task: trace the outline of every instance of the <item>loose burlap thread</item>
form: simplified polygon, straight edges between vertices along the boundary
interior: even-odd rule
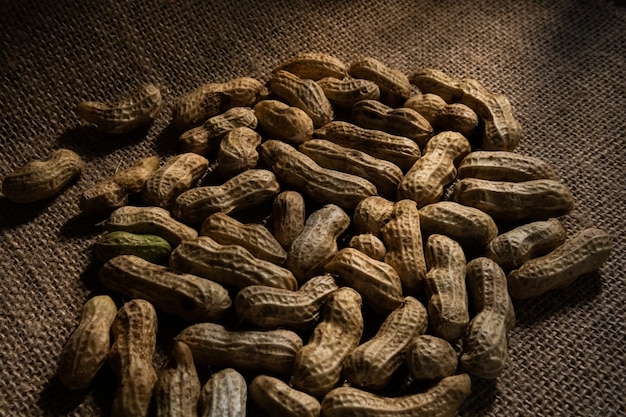
[[[602,228],[614,235],[614,252],[599,272],[578,279],[573,286],[531,300],[514,302],[518,321],[509,338],[510,358],[505,372],[495,381],[474,379],[472,393],[459,412],[460,416],[626,416],[625,316],[625,222],[622,214],[626,194],[623,165],[626,155],[626,11],[622,2],[595,0],[541,2],[508,0],[460,1],[411,0],[370,1],[276,1],[272,2],[155,0],[149,1],[20,2],[7,0],[0,4],[0,177],[34,158],[46,158],[53,149],[64,147],[77,151],[87,164],[82,176],[52,200],[25,205],[0,202],[0,416],[107,415],[116,382],[110,372],[102,372],[91,389],[75,392],[63,388],[55,377],[59,352],[79,321],[81,307],[90,296],[108,292],[97,280],[98,265],[93,262],[92,247],[101,231],[96,219],[81,215],[77,203],[83,190],[142,157],[157,153],[164,157],[175,153],[176,133],[168,128],[173,100],[203,83],[225,81],[242,75],[267,80],[272,67],[301,51],[328,52],[347,62],[370,55],[406,73],[421,67],[436,67],[455,77],[475,77],[490,89],[508,95],[525,133],[518,151],[547,160],[576,197],[576,209],[563,219],[570,234],[590,225]],[[149,130],[119,138],[105,136],[79,122],[72,108],[80,100],[111,100],[148,81],[160,85],[165,99],[165,109]],[[159,338],[158,366],[172,336],[181,326],[164,318]]]

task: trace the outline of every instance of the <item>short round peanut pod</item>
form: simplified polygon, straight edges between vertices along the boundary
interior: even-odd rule
[[[256,167],[259,159],[259,155],[256,149],[261,142],[261,135],[247,127],[238,127],[228,132],[223,139],[220,144],[217,156],[218,163],[217,169],[224,178],[230,178],[242,172]]]
[[[354,224],[356,233],[360,234],[369,233],[379,237],[381,236],[381,230],[390,219],[393,211],[394,203],[380,196],[373,196],[364,199],[356,206],[353,217]]]
[[[284,191],[277,195],[273,203],[272,209],[273,229],[275,237],[284,248],[289,248],[292,243],[304,228],[306,217],[306,211],[304,199],[301,194],[295,191]]]
[[[412,376],[417,379],[436,380],[455,374],[458,363],[458,356],[453,347],[446,340],[430,335],[421,335],[413,340],[409,346],[406,355],[406,361]]]
[[[381,239],[370,233],[354,235],[350,240],[348,244],[349,247],[356,249],[364,253],[370,257],[381,262],[384,258],[386,253],[386,249],[384,244]]]
[[[233,368],[225,368],[213,374],[202,388],[198,404],[198,409],[200,417],[246,417],[246,404],[248,396],[248,391],[246,382],[243,376]]]
[[[270,137],[296,145],[306,142],[312,138],[314,127],[313,122],[306,112],[301,109],[276,100],[262,100],[254,107],[254,111],[260,126]]]
[[[404,103],[404,107],[406,107],[414,110],[421,114],[431,125],[435,123],[443,111],[447,104],[440,96],[430,93],[425,94],[419,94],[412,96]]]

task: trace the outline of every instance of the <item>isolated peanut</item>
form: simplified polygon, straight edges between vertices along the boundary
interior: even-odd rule
[[[455,79],[438,70],[426,68],[418,70],[409,75],[410,82],[418,87],[422,93],[433,93],[438,95],[448,102],[454,100],[466,105],[475,111],[484,124],[484,129],[481,147],[486,150],[499,150],[512,151],[518,144],[521,138],[522,130],[520,125],[515,118],[509,100],[503,95],[489,92],[484,86],[474,79]]]
[[[322,402],[322,416],[327,417],[449,417],[454,417],[461,405],[470,394],[471,390],[471,380],[468,374],[461,374],[444,378],[426,392],[397,397],[386,397],[349,387],[338,387],[327,394]]]
[[[210,237],[218,243],[224,245],[239,245],[245,248],[255,257],[261,259],[280,265],[284,264],[287,258],[287,253],[266,227],[260,224],[245,224],[223,213],[217,213],[213,214],[206,218],[201,227],[200,231],[200,235]]]
[[[123,231],[115,231],[106,234],[101,237],[96,244],[95,251],[95,256],[99,261],[104,262],[119,255],[135,255],[153,263],[162,264],[166,263],[172,250],[171,245],[163,238],[157,235],[141,234],[136,234]]]
[[[288,249],[296,238],[303,230],[306,218],[306,211],[304,199],[301,194],[295,191],[284,191],[275,197],[272,207],[272,218],[274,235],[277,240],[284,248]]]
[[[110,349],[110,329],[117,312],[117,308],[113,300],[108,295],[100,295],[89,299],[83,307],[79,325],[68,340],[65,345],[59,359],[58,375],[62,384],[71,389],[82,389],[87,387],[91,384],[106,360]]]
[[[213,374],[203,387],[201,393],[198,405],[199,413],[199,417],[246,417],[246,406],[248,395],[248,391],[246,382],[243,376],[233,368],[225,368]]]
[[[354,349],[346,358],[343,363],[343,373],[351,384],[368,389],[382,389],[388,385],[396,371],[404,364],[406,351],[411,340],[418,335],[424,334],[428,325],[428,317],[426,309],[419,301],[412,297],[405,297],[403,304],[393,311],[387,316],[374,337]]]
[[[256,116],[259,122],[259,126],[266,132],[269,137],[296,145],[303,143],[312,138],[314,127],[313,122],[306,112],[301,109],[276,100],[263,100],[255,105],[254,110]]]
[[[348,69],[348,73],[353,77],[372,81],[377,84],[380,90],[380,98],[382,102],[387,103],[392,106],[400,105],[409,98],[411,91],[411,87],[407,76],[401,72],[388,66],[372,57],[363,57],[351,63]]]
[[[460,164],[458,170],[458,174],[459,178],[477,178],[487,180],[516,182],[543,179],[557,180],[556,174],[549,164],[541,159],[526,155],[505,151],[476,151],[467,155]]]
[[[147,84],[136,90],[114,103],[106,103],[94,101],[90,101],[80,102],[76,107],[76,111],[79,116],[86,121],[96,125],[97,129],[103,132],[113,134],[124,134],[145,126],[151,124],[162,108],[162,96],[160,91],[154,84]]]
[[[167,208],[169,209],[180,194],[192,187],[197,180],[207,171],[209,163],[207,159],[195,153],[184,153],[172,157],[165,161],[165,164],[153,172],[145,183],[142,193],[143,200],[146,205]]]
[[[250,285],[263,285],[294,290],[297,288],[297,282],[292,273],[288,270],[272,263],[255,257],[246,249],[238,245],[222,245],[207,236],[201,236],[197,238],[185,241],[178,246],[172,253],[170,257],[170,264],[172,268],[186,273],[200,276],[214,281],[222,285],[241,289]]]
[[[454,341],[461,337],[469,322],[468,297],[465,283],[466,267],[466,261],[464,253],[460,245],[448,237],[441,235],[431,235],[428,239],[426,247],[426,258],[429,269],[426,276],[426,285],[428,300],[428,309],[429,319],[435,335],[449,341]]]
[[[325,77],[333,77],[341,79],[347,75],[347,70],[346,65],[337,58],[328,54],[316,52],[302,52],[284,62],[272,71],[284,70],[304,79],[311,79],[315,81]]]
[[[188,321],[208,321],[217,320],[223,317],[232,304],[229,294],[223,287],[215,282],[192,275],[179,272],[164,266],[153,264],[143,259],[133,255],[120,255],[106,262],[100,270],[99,275],[100,281],[110,289],[133,298],[140,298],[149,301],[162,312],[179,316]]]
[[[353,219],[356,233],[370,233],[378,237],[381,237],[381,230],[391,217],[394,204],[395,203],[379,196],[373,196],[364,199],[358,204],[354,211]]]
[[[317,83],[322,89],[324,93],[334,108],[346,110],[350,110],[358,102],[362,100],[378,100],[380,97],[380,88],[372,81],[361,79],[348,78],[342,79],[327,77],[317,81]]]
[[[314,397],[291,387],[288,384],[277,378],[265,375],[257,375],[251,382],[249,388],[249,393],[251,398],[260,408],[276,417],[319,417],[321,409],[319,401]]]
[[[343,359],[358,345],[364,326],[361,310],[361,296],[354,290],[348,287],[343,287],[333,292],[324,306],[322,321],[315,327],[314,331],[307,344],[297,353],[293,369],[292,383],[295,388],[318,398],[323,396],[333,388],[340,380]]]
[[[609,256],[613,246],[611,235],[600,229],[592,227],[583,230],[570,237],[561,245],[546,255],[527,261],[518,269],[512,271],[508,276],[508,288],[512,297],[522,299],[537,297],[553,289],[568,287],[579,277],[597,270]]]
[[[258,285],[249,286],[240,290],[235,299],[235,308],[239,319],[253,324],[261,328],[268,329],[277,328],[308,329],[314,326],[319,319],[321,307],[332,292],[338,288],[332,276],[327,274],[311,278],[296,291]]]
[[[259,155],[257,149],[261,142],[261,135],[249,128],[245,127],[240,127],[232,130],[226,134],[220,144],[217,156],[218,165],[217,169],[223,178],[230,178],[242,172],[256,167],[259,159]]]
[[[279,180],[296,189],[305,192],[309,197],[318,202],[335,204],[345,209],[353,209],[362,199],[377,194],[376,187],[370,182],[357,176],[321,167],[309,157],[287,144],[276,140],[268,140],[261,145],[261,157],[265,164],[269,166]]]
[[[210,83],[202,85],[195,90],[180,97],[175,104],[172,116],[172,123],[177,130],[186,130],[198,126],[210,118],[221,114],[234,107],[251,107],[269,93],[262,83],[255,79],[247,77],[241,77],[222,83]]]
[[[435,94],[429,93],[414,95],[404,103],[404,107],[412,109],[416,111],[426,118],[436,131],[453,131],[458,132],[467,137],[472,135],[479,123],[478,117],[474,111],[469,107],[461,103],[455,103],[447,104],[445,100]]]
[[[180,341],[176,341],[173,345],[167,365],[160,373],[156,384],[154,393],[157,417],[194,416],[198,415],[197,411],[198,401],[200,394],[200,381],[195,366],[192,353],[189,347]]]
[[[118,312],[111,328],[111,332],[114,340],[108,358],[109,366],[117,376],[118,381],[111,412],[112,416],[129,417],[148,416],[153,392],[157,379],[157,373],[152,362],[155,350],[157,327],[157,318],[155,309],[149,302],[139,299],[128,301]]]
[[[291,331],[282,329],[265,331],[247,330],[230,330],[221,325],[212,323],[198,323],[183,330],[175,339],[186,343],[192,350],[195,362],[200,365],[232,367],[244,371],[251,371],[276,375],[288,374],[292,370],[296,355],[302,348],[302,340],[297,334]]]
[[[430,335],[421,335],[411,340],[406,352],[406,362],[410,371],[412,376],[416,379],[429,380],[438,380],[453,375],[457,369],[458,363],[457,353],[447,340]]]
[[[59,149],[52,152],[47,160],[33,160],[7,174],[2,181],[2,194],[12,202],[21,203],[29,203],[47,199],[56,195],[73,179],[80,175],[84,167],[84,163],[76,153],[67,149]]]
[[[228,214],[253,208],[265,202],[271,201],[280,191],[280,185],[272,172],[262,169],[251,169],[236,175],[220,185],[203,186],[194,188],[184,192],[178,196],[172,208],[173,216],[187,223],[194,223],[203,221],[210,215],[216,212],[222,212]]]
[[[353,236],[348,243],[348,247],[356,249],[374,259],[380,261],[384,259],[387,250],[382,240],[371,233],[366,233],[362,234],[358,234]]]

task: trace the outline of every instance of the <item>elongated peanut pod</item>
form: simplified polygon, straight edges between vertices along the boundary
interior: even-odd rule
[[[251,399],[261,408],[273,416],[280,417],[319,417],[321,408],[319,401],[314,397],[291,387],[280,379],[265,375],[259,375],[253,379],[250,384],[249,391]]]
[[[287,71],[301,78],[306,79],[318,80],[325,77],[333,77],[341,79],[347,75],[347,69],[345,64],[337,58],[328,54],[317,52],[302,52],[282,63],[272,71],[275,72],[281,70]]]
[[[411,340],[406,353],[406,362],[413,377],[417,379],[428,380],[438,380],[453,375],[457,369],[458,363],[457,353],[447,340],[430,335],[421,335]]]
[[[226,368],[213,374],[203,387],[199,401],[198,406],[200,417],[246,417],[246,406],[248,394],[247,384],[243,376],[233,368]]]
[[[399,105],[409,98],[411,91],[411,87],[407,76],[398,70],[389,67],[375,58],[369,57],[364,57],[352,62],[348,68],[348,72],[352,77],[364,79],[372,81],[377,84],[380,90],[380,95],[381,101],[394,105]]]
[[[278,241],[285,249],[289,249],[292,243],[302,231],[304,227],[306,218],[306,211],[304,199],[301,194],[295,191],[283,191],[275,199],[272,206],[272,214],[274,235]]]
[[[516,182],[543,179],[548,179],[557,180],[557,176],[553,169],[544,161],[538,158],[507,151],[477,151],[471,153],[464,158],[459,167],[458,172],[459,178],[477,178],[487,180]]]
[[[179,341],[174,342],[166,368],[160,374],[155,389],[156,417],[197,416],[197,407],[200,394],[200,381],[195,366],[190,348],[184,343]]]
[[[333,106],[340,109],[349,110],[357,103],[362,100],[378,100],[380,96],[380,90],[377,84],[369,80],[348,78],[342,80],[330,77],[326,77],[317,81],[317,83],[322,89],[324,93]]]

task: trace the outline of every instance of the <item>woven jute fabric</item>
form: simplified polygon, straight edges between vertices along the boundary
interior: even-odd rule
[[[161,0],[10,1],[0,1],[0,177],[34,158],[45,159],[52,150],[63,147],[76,151],[87,162],[83,175],[52,200],[23,205],[0,201],[0,416],[108,415],[116,381],[109,370],[102,373],[90,389],[73,392],[62,387],[55,375],[59,352],[77,325],[83,303],[92,295],[108,292],[97,280],[98,264],[93,261],[93,245],[102,231],[96,219],[81,215],[77,202],[83,190],[145,156],[174,154],[177,135],[169,126],[173,100],[203,83],[224,81],[247,75],[267,82],[272,67],[301,51],[327,52],[348,63],[361,56],[372,56],[408,74],[419,67],[435,67],[453,76],[477,78],[489,89],[507,95],[525,132],[518,151],[547,160],[576,197],[576,209],[563,219],[569,233],[594,225],[612,233],[615,245],[611,256],[599,271],[579,279],[571,286],[528,301],[515,301],[517,324],[508,337],[510,357],[503,375],[492,381],[474,379],[472,393],[459,412],[460,416],[626,416],[625,236],[626,84],[626,8],[622,2],[591,0],[520,1],[516,0],[451,1],[429,0],[320,1],[282,0],[264,2]],[[162,88],[166,108],[148,131],[113,138],[80,123],[73,109],[79,100],[112,100],[149,81]],[[163,318],[158,341],[160,357],[180,325]]]

